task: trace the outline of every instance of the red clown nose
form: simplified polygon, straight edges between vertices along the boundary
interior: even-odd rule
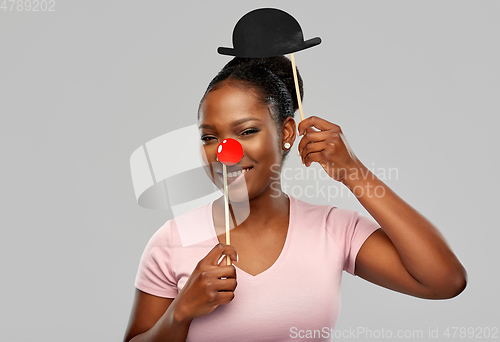
[[[227,138],[222,141],[218,146],[217,151],[217,159],[225,165],[230,166],[236,164],[240,161],[243,156],[243,148],[239,142],[235,139]]]

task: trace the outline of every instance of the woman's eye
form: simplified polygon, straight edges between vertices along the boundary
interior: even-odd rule
[[[247,135],[252,134],[258,132],[258,130],[256,129],[249,129],[245,131],[241,134],[243,135]]]
[[[205,136],[201,137],[202,142],[203,141],[207,141],[212,139],[216,139],[213,137],[208,136]]]

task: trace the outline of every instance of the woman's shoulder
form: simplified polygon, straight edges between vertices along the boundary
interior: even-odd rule
[[[174,216],[168,220],[160,227],[156,230],[151,238],[151,240],[155,242],[169,245],[173,244],[177,245],[180,244],[185,245],[192,234],[200,236],[200,227],[206,225],[206,217],[211,203],[208,203],[183,213],[173,213]]]
[[[289,196],[293,202],[296,211],[295,216],[302,221],[312,222],[316,222],[320,221],[326,223],[336,222],[337,224],[342,223],[343,225],[347,225],[352,222],[358,220],[361,215],[361,213],[350,209],[340,208],[335,205],[327,204],[315,204],[296,198]]]
[[[177,222],[191,221],[195,221],[200,220],[201,217],[206,215],[211,207],[212,203],[210,202],[197,207],[188,211],[189,210],[184,210],[184,212],[173,212],[173,218],[166,222],[171,222],[169,223],[174,224]]]
[[[297,226],[302,228],[307,227],[307,232],[311,232],[316,229],[319,232],[325,228],[328,215],[331,210],[337,207],[330,205],[314,204],[301,199],[296,198],[292,196],[289,196],[290,202],[291,217],[293,224]]]
[[[200,206],[185,213],[177,215],[174,212],[174,217],[166,223],[167,229],[170,231],[172,239],[183,246],[187,246],[199,243],[213,238],[214,234],[212,225],[209,223],[213,221],[211,210],[212,206],[212,202]]]
[[[315,216],[321,213],[326,214],[332,210],[338,208],[334,205],[314,204],[289,195],[288,196],[292,204],[297,212],[297,215],[302,215]]]

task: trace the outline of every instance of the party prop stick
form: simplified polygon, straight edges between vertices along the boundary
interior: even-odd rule
[[[293,53],[321,44],[321,39],[317,37],[311,39],[305,40],[301,27],[297,20],[292,16],[286,12],[275,8],[260,8],[249,12],[242,17],[235,25],[232,38],[234,48],[222,47],[218,48],[218,54],[249,58],[263,58],[290,54],[301,121],[304,119],[295,62]]]
[[[225,214],[225,223],[226,241],[226,245],[230,245],[229,221],[229,205],[228,201],[227,180],[227,168],[226,164],[223,163],[223,172],[224,192]],[[231,261],[229,256],[226,256],[226,263],[227,265],[231,265]]]
[[[229,211],[228,189],[227,182],[227,166],[235,165],[240,161],[243,156],[243,149],[240,143],[236,140],[229,138],[224,140],[218,145],[217,152],[217,160],[223,164],[223,180],[224,192],[225,214],[225,221],[226,243],[228,245],[230,244]],[[231,266],[231,261],[229,256],[226,256],[226,264]]]
[[[301,121],[305,119],[304,118],[301,100],[300,92],[299,87],[297,74],[296,69],[295,61],[293,53],[290,53],[292,66],[294,79],[295,85],[296,93],[299,109],[301,120]]]

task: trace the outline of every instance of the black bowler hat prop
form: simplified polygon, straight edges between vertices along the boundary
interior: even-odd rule
[[[233,31],[233,44],[234,48],[222,47],[218,47],[218,54],[248,58],[262,58],[283,55],[303,50],[317,45],[321,43],[321,39],[317,37],[304,41],[304,36],[301,28],[297,20],[289,14],[281,10],[273,8],[261,8],[252,11],[244,15],[237,23]]]
[[[294,56],[293,53],[321,44],[321,39],[317,37],[304,41],[304,36],[300,25],[296,19],[288,13],[278,9],[272,8],[261,8],[252,11],[244,15],[237,23],[233,31],[233,44],[234,48],[218,47],[218,54],[247,58],[262,58],[290,54],[298,104],[301,120],[304,120]]]

